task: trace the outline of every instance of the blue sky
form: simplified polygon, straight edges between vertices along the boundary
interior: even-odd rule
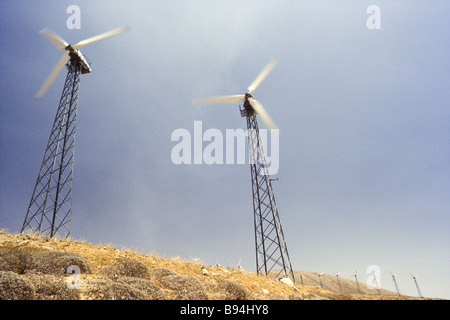
[[[65,72],[61,73],[43,99],[32,98],[62,54],[38,32],[48,26],[71,44],[127,24],[131,31],[80,49],[92,62],[92,73],[82,76],[78,109],[73,198],[72,237],[95,243],[108,243],[169,257],[200,258],[205,264],[240,265],[250,271],[256,268],[249,164],[217,165],[176,165],[171,162],[172,132],[182,127],[193,133],[194,121],[202,121],[203,129],[246,129],[245,118],[240,117],[238,104],[191,106],[194,97],[245,93],[249,84],[272,57],[280,62],[254,94],[280,128],[280,167],[274,189],[293,269],[338,274],[349,279],[356,269],[360,280],[367,279],[366,267],[377,264],[381,271],[381,286],[395,291],[388,271],[395,272],[401,293],[417,295],[410,273],[416,274],[424,296],[450,298],[450,192],[450,80],[449,1],[363,1],[19,1],[3,0],[0,4],[0,43],[0,227],[19,233],[35,183],[63,85]],[[369,30],[366,25],[368,6],[377,4],[381,11],[381,30]],[[81,29],[67,29],[67,6],[74,4],[81,8]]]

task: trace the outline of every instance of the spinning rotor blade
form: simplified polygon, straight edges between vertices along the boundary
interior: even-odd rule
[[[206,98],[194,99],[191,104],[205,104],[224,103],[236,103],[238,102],[246,96],[243,95],[233,95],[229,96],[222,96]]]
[[[252,94],[256,89],[262,82],[272,70],[276,65],[278,62],[278,60],[274,59],[272,59],[265,67],[253,82],[248,88],[250,94]]]
[[[51,84],[52,84],[56,77],[64,66],[70,59],[69,53],[70,52],[66,51],[65,52],[48,77],[38,92],[35,96],[35,98],[39,98],[43,96],[47,91]]]
[[[75,49],[85,46],[92,43],[109,37],[128,31],[130,28],[127,26],[119,28],[118,28],[87,39],[83,40],[72,46]]]
[[[251,105],[256,112],[261,118],[262,120],[265,124],[268,129],[277,129],[277,127],[272,120],[264,108],[261,103],[256,100],[251,98],[251,99],[248,100]]]
[[[39,33],[46,37],[49,41],[51,41],[58,49],[62,49],[66,48],[69,44],[63,39],[58,35],[51,30],[51,29],[47,27],[43,29],[39,32]]]

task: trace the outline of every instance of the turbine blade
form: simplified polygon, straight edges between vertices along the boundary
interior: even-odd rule
[[[71,47],[75,49],[85,46],[94,42],[96,42],[107,38],[127,31],[131,28],[127,26],[119,28],[103,33],[98,35],[81,41]]]
[[[252,94],[256,89],[262,82],[272,70],[276,65],[279,62],[277,61],[279,60],[273,59],[269,61],[269,62],[256,78],[253,82],[248,88],[250,94]]]
[[[256,112],[261,118],[261,119],[264,123],[268,129],[277,129],[277,127],[261,103],[256,100],[252,98],[248,100],[251,105]]]
[[[39,32],[39,33],[46,37],[49,41],[53,43],[58,49],[62,49],[66,48],[69,44],[63,39],[58,35],[51,30],[51,29],[47,27],[43,29]]]
[[[41,98],[47,91],[55,79],[56,77],[64,66],[70,59],[69,53],[70,52],[66,51],[53,69],[40,89],[35,96],[35,98]]]
[[[226,103],[236,103],[238,102],[246,96],[243,95],[233,95],[229,96],[221,96],[205,98],[197,98],[193,99],[192,104],[196,105],[199,104],[205,104]]]

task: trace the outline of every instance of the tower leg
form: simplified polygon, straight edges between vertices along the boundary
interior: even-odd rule
[[[282,277],[289,277],[295,284],[295,280],[282,228],[267,166],[265,155],[261,143],[256,115],[247,115],[247,122],[251,172],[253,203],[255,236],[257,273],[267,275],[274,279]]]
[[[71,60],[67,63],[68,71],[61,97],[45,153],[24,222],[21,229],[21,233],[28,229],[32,232],[50,238],[56,235],[64,238],[70,236],[72,205],[72,191],[75,137],[78,97],[80,78],[80,66],[79,61]]]

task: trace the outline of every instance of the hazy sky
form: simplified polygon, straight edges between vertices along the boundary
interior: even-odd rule
[[[417,295],[410,273],[416,274],[424,296],[450,298],[450,80],[449,1],[178,1],[0,1],[0,227],[19,233],[43,156],[65,78],[63,70],[43,99],[32,98],[63,53],[37,32],[48,26],[71,44],[127,24],[131,31],[80,49],[92,62],[92,73],[82,76],[78,109],[73,196],[72,238],[136,249],[168,257],[199,258],[206,264],[241,265],[250,272],[256,268],[249,164],[177,165],[171,162],[172,132],[180,127],[194,133],[194,121],[202,121],[202,129],[246,129],[245,119],[240,116],[238,104],[192,106],[193,97],[246,93],[248,86],[271,58],[279,59],[278,65],[254,93],[280,128],[280,168],[273,185],[293,269],[338,274],[349,279],[356,269],[361,282],[369,277],[365,270],[372,264],[380,267],[382,288],[395,290],[388,271],[395,273],[401,293]],[[81,10],[80,29],[67,29],[68,5],[77,5]],[[380,29],[368,29],[369,5],[380,7]]]

